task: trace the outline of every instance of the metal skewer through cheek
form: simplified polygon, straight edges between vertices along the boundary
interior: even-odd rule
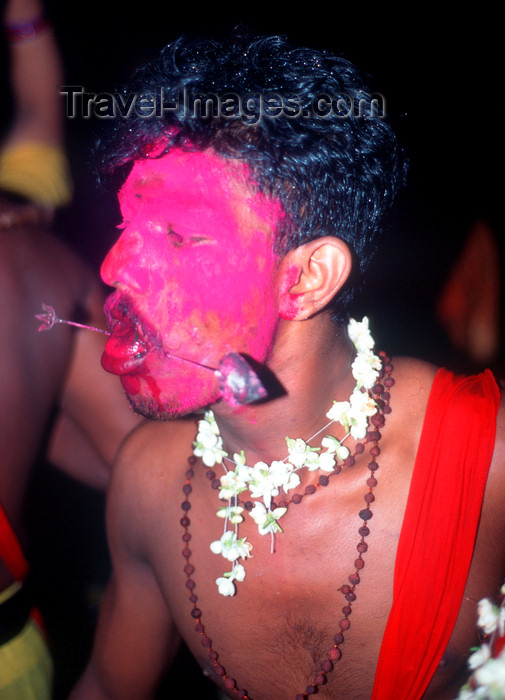
[[[222,399],[231,405],[241,405],[253,402],[266,397],[267,392],[258,375],[247,360],[241,354],[232,352],[225,355],[220,361],[216,369],[192,360],[168,352],[167,355],[189,363],[211,372],[217,377]],[[42,303],[44,313],[35,315],[42,323],[37,330],[42,331],[50,330],[57,323],[65,324],[102,333],[106,335],[111,335],[109,331],[88,325],[62,319],[58,317],[53,307]]]

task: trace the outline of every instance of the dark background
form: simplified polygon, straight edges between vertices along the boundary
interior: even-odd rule
[[[273,3],[200,4],[143,2],[131,5],[92,0],[82,3],[48,0],[48,10],[58,35],[65,65],[67,84],[83,86],[89,92],[109,92],[158,49],[182,33],[224,33],[241,23],[261,32],[285,34],[296,44],[328,48],[350,59],[373,76],[373,89],[385,95],[388,113],[396,125],[411,162],[409,184],[400,200],[397,218],[391,221],[362,303],[379,344],[392,352],[405,352],[439,362],[450,360],[451,352],[433,317],[433,304],[441,284],[472,222],[478,217],[490,221],[502,247],[502,166],[503,78],[498,16],[481,5],[450,13],[419,4],[404,10],[388,11],[357,2],[352,8],[314,3],[287,5],[285,10],[272,10]],[[57,697],[64,697],[87,657],[99,598],[109,571],[103,528],[103,497],[74,484],[44,463],[35,473],[30,509],[33,526],[33,562],[40,581],[41,603],[48,619],[57,667]],[[76,188],[73,204],[58,215],[57,231],[96,267],[116,237],[119,220],[114,191],[99,186],[92,171],[90,155],[94,138],[101,125],[95,120],[74,119],[67,122],[68,149]],[[195,671],[185,658],[160,694],[170,699]],[[195,697],[211,697],[207,687],[195,685]]]
[[[411,8],[409,14],[368,11],[362,2],[356,11],[302,11],[303,5],[270,15],[267,4],[255,3],[251,9],[239,4],[231,11],[224,5],[178,7],[145,1],[135,11],[112,8],[110,3],[93,0],[80,4],[48,0],[49,10],[58,33],[69,84],[81,85],[91,92],[112,91],[117,84],[166,43],[181,33],[225,33],[241,22],[262,32],[286,34],[295,43],[328,48],[354,61],[361,68],[373,76],[375,89],[386,96],[387,109],[398,129],[411,159],[411,181],[423,186],[423,205],[439,213],[447,213],[456,218],[494,209],[498,187],[494,180],[501,160],[498,151],[502,143],[500,127],[503,115],[501,42],[498,33],[499,20],[487,11],[474,10],[446,16],[419,8],[419,14]],[[69,147],[73,149],[75,172],[79,183],[86,156],[84,137],[90,136],[101,124],[75,119],[68,122]],[[90,225],[86,235],[99,239],[95,207],[88,215]]]

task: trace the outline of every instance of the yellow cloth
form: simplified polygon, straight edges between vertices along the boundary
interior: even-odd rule
[[[51,700],[51,695],[53,676],[53,664],[44,637],[35,621],[30,619],[19,634],[8,642],[0,646],[0,700]],[[0,593],[0,597],[3,602],[19,591],[20,584],[16,582]]]
[[[19,635],[0,647],[0,700],[51,700],[51,695],[53,672],[52,660],[43,636],[34,620],[29,620]]]
[[[36,203],[52,207],[57,207],[67,204],[72,196],[72,185],[68,161],[63,151],[58,147],[46,144],[34,142],[25,142],[6,147],[0,155],[0,189],[7,190],[21,195]]]

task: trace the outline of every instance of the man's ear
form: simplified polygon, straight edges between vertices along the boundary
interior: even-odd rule
[[[350,275],[352,264],[352,255],[346,243],[337,237],[325,236],[306,243],[287,253],[281,262],[279,296],[279,313],[282,318],[290,320],[305,320],[326,306],[333,297],[344,284]]]

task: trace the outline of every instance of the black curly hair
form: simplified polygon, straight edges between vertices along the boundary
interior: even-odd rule
[[[375,241],[382,219],[405,180],[406,162],[393,130],[360,72],[348,61],[327,51],[292,46],[284,37],[235,33],[224,40],[182,37],[165,47],[156,59],[137,71],[130,82],[121,88],[124,102],[133,95],[142,100],[145,109],[130,110],[128,118],[115,118],[113,132],[100,151],[101,165],[107,169],[152,155],[154,146],[163,145],[163,154],[176,147],[194,150],[212,149],[222,157],[239,158],[247,163],[261,192],[280,199],[285,214],[278,223],[276,250],[281,254],[320,236],[335,235],[347,243],[355,259],[355,276],[333,302],[333,318],[343,320],[354,291],[375,250]],[[168,108],[160,115],[146,116],[145,106],[159,104],[161,94]],[[226,97],[239,99],[225,112]],[[213,96],[212,109],[205,110],[205,97]],[[202,108],[188,110],[189,104]]]

